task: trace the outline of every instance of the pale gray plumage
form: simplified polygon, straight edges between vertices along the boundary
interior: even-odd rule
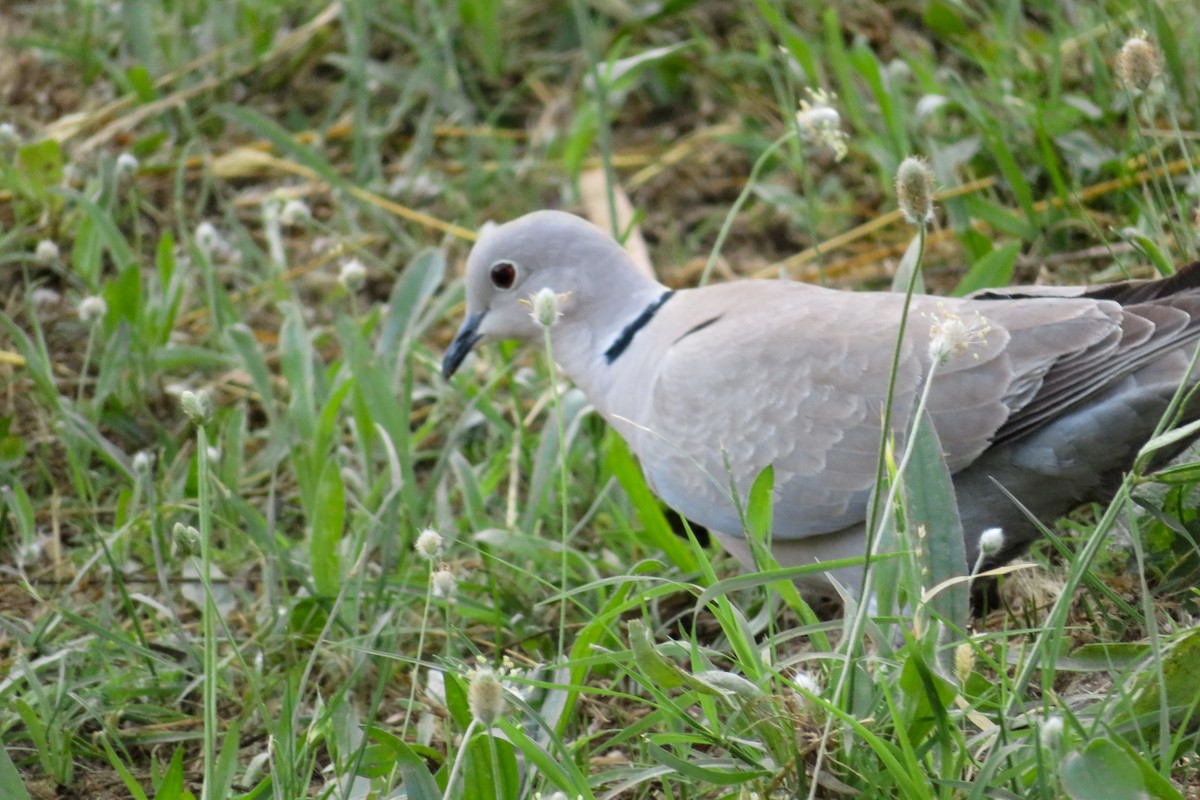
[[[637,453],[651,487],[675,510],[710,529],[740,560],[751,560],[729,490],[730,476],[743,499],[755,476],[767,465],[775,466],[774,554],[786,566],[864,554],[863,524],[875,476],[885,398],[903,300],[899,294],[836,291],[796,282],[744,281],[674,292],[637,271],[619,245],[593,225],[569,214],[544,210],[523,217],[484,234],[469,256],[466,275],[467,319],[447,354],[443,369],[449,377],[476,343],[505,339],[541,340],[542,330],[530,316],[528,298],[544,287],[561,294],[561,317],[551,330],[554,358]],[[1200,268],[1192,267],[1169,279],[1092,288],[997,290],[962,299],[914,296],[896,382],[892,430],[900,437],[930,369],[929,329],[949,314],[979,329],[965,349],[937,365],[928,410],[955,478],[969,561],[974,561],[980,531],[1002,526],[1010,555],[1036,535],[1036,529],[997,484],[1047,522],[1079,503],[1109,494],[1157,423],[1184,375],[1200,331]]]

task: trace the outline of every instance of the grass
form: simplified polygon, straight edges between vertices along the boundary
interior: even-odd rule
[[[963,627],[962,593],[922,600],[913,553],[878,561],[879,614],[852,605],[843,620],[819,621],[778,568],[747,575],[691,537],[675,538],[629,454],[539,353],[492,347],[448,384],[439,377],[439,358],[461,314],[460,264],[479,225],[542,207],[615,209],[626,192],[662,278],[674,285],[778,273],[844,287],[886,287],[914,237],[895,209],[894,173],[908,154],[925,155],[940,187],[936,219],[906,272],[940,293],[1025,281],[1073,283],[1163,272],[1195,256],[1197,20],[1186,3],[860,5],[818,11],[777,2],[628,5],[245,0],[105,3],[59,0],[4,6],[0,148],[0,599],[0,797],[176,798],[811,797],[1196,797],[1196,508],[1187,500],[1200,474],[1189,461],[1156,476],[1131,473],[1113,503],[1054,524],[1028,566],[1004,575],[1004,607]],[[917,436],[898,489],[910,530],[922,519],[954,520],[941,465]],[[809,88],[832,91],[847,136],[845,158],[796,128],[793,114]],[[1115,75],[1120,46],[1142,28],[1161,54],[1161,74],[1148,94],[1133,93]],[[744,512],[751,532],[770,535],[770,474],[763,475]],[[424,528],[444,538],[435,562],[413,551]],[[611,175],[606,191],[580,193],[581,173]],[[492,675],[505,688],[500,708],[482,687]]]

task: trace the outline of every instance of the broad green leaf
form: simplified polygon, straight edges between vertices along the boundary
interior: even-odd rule
[[[1108,739],[1101,738],[1093,740],[1082,749],[1068,754],[1060,768],[1064,791],[1074,800],[1147,800],[1146,786],[1138,766],[1130,756],[1117,745]]]
[[[139,102],[148,103],[156,99],[157,93],[153,79],[146,67],[140,63],[128,69],[125,75],[126,79],[136,94]]]
[[[1144,643],[1094,643],[1081,646],[1065,656],[1059,656],[1055,662],[1055,669],[1062,671],[1099,672],[1127,668],[1146,656],[1149,646]]]
[[[953,291],[954,295],[961,296],[981,289],[1007,286],[1011,279],[1020,246],[1020,242],[1010,242],[995,249],[976,260],[968,270]]]
[[[406,796],[410,800],[441,800],[442,794],[439,790],[423,759],[412,747],[393,736],[388,743],[395,754],[396,759],[399,764]],[[381,731],[373,727],[367,731],[378,742]]]
[[[920,421],[909,445],[913,451],[903,477],[902,488],[909,545],[915,549],[920,567],[923,587],[928,588],[965,574],[967,570],[962,523],[959,516],[952,480],[942,454],[942,446],[927,414]],[[934,616],[943,620],[955,630],[966,631],[969,614],[968,588],[965,583],[956,583],[935,594],[929,601],[929,607]]]
[[[141,330],[140,320],[142,309],[142,289],[140,268],[136,265],[131,265],[120,271],[117,277],[107,282],[104,291],[104,297],[107,307],[107,319],[115,321],[122,319],[128,320],[134,330]]]
[[[931,0],[926,6],[923,18],[926,27],[939,36],[948,38],[962,35],[969,32],[979,23],[973,19],[970,25],[963,19],[963,15],[966,11],[966,6],[946,0]]]
[[[194,796],[184,788],[183,751],[181,747],[176,747],[166,770],[158,784],[154,800],[194,800]]]
[[[1139,721],[1150,720],[1156,725],[1161,715],[1167,714],[1174,726],[1195,722],[1200,711],[1200,671],[1195,667],[1200,661],[1200,627],[1195,627],[1174,638],[1165,646],[1161,656],[1161,665],[1149,657],[1125,685],[1131,688],[1133,719]],[[1161,669],[1161,684],[1158,676]]]
[[[514,745],[505,739],[481,733],[475,735],[465,745],[468,749],[462,777],[462,800],[494,800],[498,798],[519,798],[520,775]]]
[[[774,467],[768,464],[755,478],[747,498],[746,514],[747,536],[758,542],[769,545],[772,526],[774,495]]]
[[[25,788],[20,776],[5,747],[0,746],[0,795],[11,800],[32,800]]]
[[[977,196],[963,197],[963,203],[970,217],[985,222],[1000,232],[1024,240],[1030,239],[1034,234],[1034,229],[1027,219],[1023,219],[1008,209]]]
[[[33,193],[40,197],[44,197],[53,189],[62,183],[64,163],[61,145],[55,139],[46,139],[21,146],[17,154],[17,163],[21,173]]]

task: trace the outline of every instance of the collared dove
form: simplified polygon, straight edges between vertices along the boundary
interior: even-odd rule
[[[875,483],[885,401],[904,297],[897,293],[838,291],[797,282],[753,279],[673,292],[638,270],[615,241],[590,223],[567,213],[541,210],[490,230],[472,249],[466,267],[466,318],[445,356],[442,373],[449,378],[477,343],[508,339],[541,341],[543,330],[531,316],[531,297],[544,288],[556,292],[561,316],[551,327],[553,357],[637,455],[652,490],[680,514],[705,526],[744,564],[753,564],[730,486],[744,499],[756,475],[772,464],[775,478],[772,554],[784,566],[864,555],[869,497]],[[913,296],[896,376],[891,426],[900,438],[936,358],[927,407],[953,478],[964,529],[967,563],[975,563],[983,530],[1000,527],[1006,544],[993,561],[1007,560],[1037,536],[1037,529],[1005,490],[1041,520],[1052,521],[1080,503],[1109,497],[1158,423],[1186,374],[1200,331],[1200,263],[1166,279],[1061,289],[1035,287],[992,290],[964,298]],[[827,580],[800,584],[807,594],[832,596]],[[931,350],[931,333],[949,338],[949,346]],[[857,587],[855,572],[841,572],[839,582]]]

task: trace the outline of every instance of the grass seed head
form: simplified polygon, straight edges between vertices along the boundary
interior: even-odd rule
[[[906,220],[913,225],[924,225],[931,221],[933,216],[933,177],[926,162],[920,158],[910,156],[902,162],[897,172],[896,189],[900,208]]]
[[[307,222],[312,220],[312,214],[310,208],[304,201],[297,199],[289,199],[284,204],[280,213],[280,220],[285,226],[292,227],[300,226]]]
[[[357,292],[364,285],[367,275],[367,271],[364,265],[357,259],[352,258],[344,262],[341,266],[338,281],[348,292]]]
[[[490,666],[479,666],[470,673],[468,692],[468,703],[472,714],[484,727],[491,727],[503,712],[505,701],[503,687],[495,671]]]
[[[434,596],[453,602],[457,587],[457,581],[453,572],[447,566],[443,566],[432,573],[431,579],[433,592]]]
[[[1128,38],[1119,52],[1116,61],[1116,68],[1119,79],[1130,89],[1139,93],[1148,91],[1158,76],[1160,71],[1158,50],[1143,35]]]
[[[107,312],[107,305],[105,300],[101,297],[92,295],[83,298],[76,309],[80,320],[89,325],[93,324],[101,320]]]
[[[561,307],[562,295],[555,293],[552,289],[544,287],[530,298],[531,315],[536,322],[545,328],[552,327],[562,314]]]
[[[57,244],[51,239],[42,239],[37,243],[35,251],[35,259],[42,264],[54,264],[60,259],[60,250]]]
[[[979,545],[980,552],[987,557],[1000,551],[1004,545],[1004,533],[1002,528],[994,527],[985,530],[980,534]]]
[[[202,390],[198,391],[184,390],[180,396],[181,408],[193,423],[199,425],[207,423],[212,418],[213,408],[212,402],[207,392]]]
[[[441,555],[443,547],[443,538],[437,531],[431,528],[427,528],[420,533],[417,538],[415,544],[415,548],[418,554],[430,561],[436,560]]]

